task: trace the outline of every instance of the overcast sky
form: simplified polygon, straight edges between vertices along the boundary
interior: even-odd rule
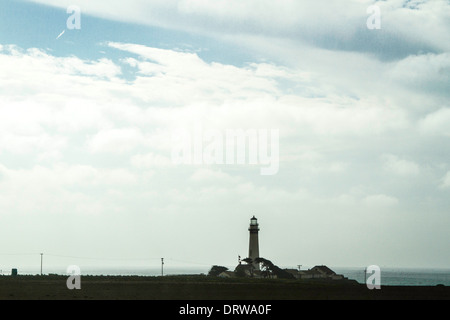
[[[444,0],[331,1],[263,0],[94,0],[2,0],[0,4],[0,185],[0,269],[25,266],[39,267],[39,252],[49,255],[46,263],[61,266],[72,264],[158,266],[160,257],[165,257],[168,265],[203,266],[219,265],[232,266],[248,255],[248,223],[253,214],[260,220],[260,255],[283,267],[302,265],[406,267],[450,267],[450,3]],[[198,126],[221,133],[228,129],[279,130],[279,168],[275,175],[260,175],[260,165],[206,164],[173,164],[173,133],[180,128],[192,129]],[[81,29],[69,29],[67,8],[73,4],[81,9]],[[370,5],[380,8],[381,29],[369,29],[366,22],[371,19]],[[66,257],[95,258],[91,260]]]

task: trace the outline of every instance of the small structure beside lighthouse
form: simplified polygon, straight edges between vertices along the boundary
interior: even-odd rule
[[[259,263],[254,263],[255,259],[260,257],[259,254],[259,244],[258,237],[259,227],[257,219],[256,219],[254,215],[250,220],[249,233],[249,252],[248,256],[253,262],[253,266],[255,270],[260,270],[260,268]]]

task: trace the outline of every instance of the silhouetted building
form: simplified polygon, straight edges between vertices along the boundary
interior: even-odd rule
[[[344,279],[346,278],[342,275],[336,274],[336,273],[326,266],[322,265],[318,266],[316,266],[311,269],[307,270],[297,271],[297,273],[296,273],[291,270],[287,271],[289,272],[299,279],[324,279],[339,280]]]

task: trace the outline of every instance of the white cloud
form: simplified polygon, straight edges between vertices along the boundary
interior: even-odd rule
[[[0,152],[9,152],[13,154],[32,154],[37,151],[50,152],[58,152],[58,150],[62,149],[67,145],[67,141],[65,137],[55,136],[51,136],[45,133],[40,134],[36,135],[24,135],[10,134],[6,133],[1,135],[0,136]]]
[[[15,69],[11,66],[5,65],[6,67],[2,77],[6,78],[14,74],[14,70],[31,69],[39,71],[41,75],[40,79],[45,83],[46,75],[50,73],[54,77],[60,74],[65,75],[67,74],[75,76],[93,76],[97,78],[110,79],[115,77],[121,74],[121,69],[110,60],[103,58],[96,61],[84,61],[77,57],[57,57],[50,55],[44,51],[36,48],[32,48],[23,50],[13,45],[8,45],[2,53],[9,53],[8,56],[2,55],[2,59],[7,59],[14,63]],[[61,83],[58,87],[62,87]],[[38,82],[37,84],[42,84]]]
[[[138,129],[134,128],[124,128],[122,129],[108,129],[100,131],[91,138],[87,142],[89,150],[94,153],[119,153],[119,154],[131,151],[137,147],[146,144],[146,138]]]
[[[193,182],[201,182],[209,184],[212,183],[215,185],[223,183],[231,184],[235,184],[242,180],[237,177],[234,177],[230,175],[219,170],[215,170],[206,168],[200,168],[195,171],[190,178]]]
[[[157,154],[150,152],[151,153],[143,154],[137,154],[131,157],[131,164],[136,167],[141,168],[148,168],[164,166],[172,166],[173,164],[172,160],[168,157],[163,155]]]
[[[390,173],[403,176],[415,176],[420,173],[420,169],[419,165],[412,161],[402,159],[394,155],[386,154],[381,157],[383,162],[383,168]]]
[[[444,177],[443,177],[441,185],[442,188],[446,188],[450,187],[450,170],[449,173],[448,171]]]
[[[420,131],[424,134],[431,135],[439,135],[450,136],[450,107],[445,107],[447,108],[442,108],[438,110],[428,114],[420,121],[419,126]]]
[[[399,200],[397,198],[390,196],[382,194],[378,194],[374,195],[370,195],[366,197],[361,202],[367,206],[375,208],[380,207],[388,207],[395,206],[399,204]]]
[[[449,51],[444,53],[436,54],[430,54],[411,55],[393,64],[391,69],[389,71],[389,76],[408,87],[429,92],[434,92],[448,97],[448,88],[450,77],[450,55]]]

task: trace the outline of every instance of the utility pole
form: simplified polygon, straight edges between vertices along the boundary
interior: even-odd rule
[[[163,270],[164,262],[164,258],[161,258],[161,276],[163,276],[164,275]]]
[[[43,253],[40,253],[41,257],[41,277],[43,274]]]
[[[368,282],[367,281],[367,267],[365,267],[364,272],[364,283]]]

